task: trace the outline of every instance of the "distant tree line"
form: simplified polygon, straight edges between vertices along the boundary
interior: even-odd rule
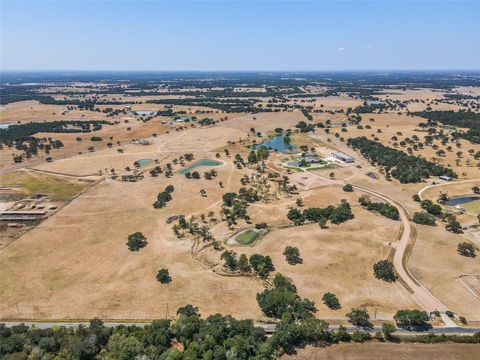
[[[463,138],[475,144],[480,144],[480,113],[476,113],[474,112],[461,110],[456,112],[451,110],[452,111],[430,111],[414,112],[411,114],[428,119],[428,125],[432,126],[440,123],[448,126],[452,126],[460,128],[467,128],[467,132],[460,131],[450,134],[455,138]]]

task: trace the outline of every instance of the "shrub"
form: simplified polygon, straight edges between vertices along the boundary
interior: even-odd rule
[[[172,280],[169,274],[169,273],[168,269],[160,269],[157,274],[156,277],[157,281],[163,284],[170,283]]]
[[[384,335],[385,339],[390,340],[392,336],[392,334],[396,331],[396,327],[392,324],[388,323],[383,323],[382,328],[382,332]]]
[[[413,222],[420,224],[432,226],[434,226],[436,221],[436,217],[426,212],[415,212],[413,216]]]
[[[460,255],[468,257],[472,257],[472,258],[476,257],[476,253],[475,252],[476,250],[473,244],[471,243],[466,242],[462,242],[457,245],[457,251]]]
[[[395,282],[397,278],[397,276],[395,272],[394,267],[392,262],[388,260],[383,260],[378,262],[373,265],[374,273],[375,277],[382,280],[389,282]]]
[[[337,310],[341,308],[341,306],[338,299],[335,294],[328,292],[323,295],[322,299],[325,305],[327,305],[330,309],[335,310]]]
[[[348,192],[353,192],[353,186],[351,184],[347,184],[343,186],[343,191]]]
[[[301,259],[299,251],[297,247],[295,247],[287,246],[282,254],[286,256],[286,260],[290,265],[294,265],[303,263],[303,260]]]
[[[147,240],[144,235],[140,232],[136,232],[128,236],[128,240],[126,244],[131,251],[137,251],[144,247],[148,244]]]
[[[357,330],[352,333],[351,338],[352,341],[355,342],[363,343],[364,342],[370,340],[371,337],[369,333],[364,331]]]

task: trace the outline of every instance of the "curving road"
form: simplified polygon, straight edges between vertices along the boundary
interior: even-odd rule
[[[474,182],[480,182],[480,179],[470,179],[468,180],[464,180],[451,182],[447,182],[431,185],[429,185],[419,190],[418,194],[421,200],[424,200],[423,196],[422,198],[422,193],[426,190],[435,187],[445,186],[463,183]]]
[[[411,275],[408,270],[407,266],[403,261],[408,244],[412,235],[412,227],[408,217],[408,212],[403,206],[394,200],[383,194],[354,184],[353,187],[359,190],[375,196],[389,203],[398,209],[402,225],[401,234],[398,241],[395,246],[395,252],[393,262],[396,272],[401,279],[408,287],[413,298],[421,308],[429,312],[436,311],[444,312],[448,309]]]

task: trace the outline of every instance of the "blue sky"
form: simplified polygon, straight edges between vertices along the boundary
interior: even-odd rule
[[[0,1],[0,65],[2,69],[83,70],[341,70],[452,69],[480,69],[480,2],[444,1],[379,1],[375,2],[359,1],[247,1],[192,1],[78,1]]]

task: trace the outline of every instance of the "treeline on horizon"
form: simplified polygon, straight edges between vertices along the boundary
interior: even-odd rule
[[[68,73],[56,72],[2,72],[0,104],[6,104],[17,101],[28,100],[45,100],[48,95],[36,91],[63,83],[67,86],[74,82],[112,82],[101,90],[92,85],[82,86],[92,89],[88,92],[64,91],[52,94],[58,95],[105,94],[113,94],[134,96],[153,95],[162,95],[166,93],[154,91],[160,85],[170,90],[172,95],[198,96],[198,92],[187,90],[190,88],[205,89],[218,87],[226,89],[222,91],[210,91],[212,97],[265,97],[276,96],[307,97],[335,95],[343,92],[367,100],[385,86],[400,88],[430,88],[451,89],[456,86],[480,86],[480,76],[474,72],[464,72],[462,77],[458,77],[458,72],[387,72],[379,73],[357,72],[272,72],[268,73],[242,72],[74,72]],[[301,86],[321,86],[330,87],[325,94],[309,94],[302,90]],[[239,88],[265,87],[267,92],[232,91]],[[177,90],[184,88],[187,92]]]
[[[444,125],[469,129],[466,131],[457,131],[451,134],[454,138],[462,138],[476,144],[480,144],[480,113],[476,113],[471,111],[456,111],[451,110],[449,111],[430,111],[414,112],[411,114],[428,119],[427,126],[434,126],[440,123]]]

